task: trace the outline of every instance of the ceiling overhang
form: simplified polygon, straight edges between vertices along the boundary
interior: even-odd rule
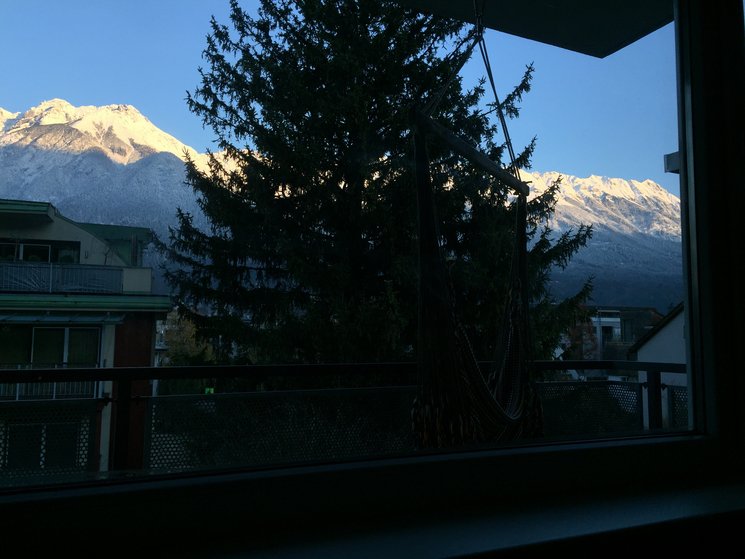
[[[603,58],[672,22],[674,17],[672,0],[483,0],[462,2],[447,0],[397,0],[402,4],[420,11],[457,19],[476,24],[474,5],[482,7],[482,24],[488,28],[599,58]]]
[[[107,313],[98,315],[94,314],[52,314],[48,313],[38,314],[16,313],[9,313],[5,314],[0,314],[0,324],[42,324],[46,326],[55,325],[83,324],[88,325],[121,324],[124,319],[124,315]]]

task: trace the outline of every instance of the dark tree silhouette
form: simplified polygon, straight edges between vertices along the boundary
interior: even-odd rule
[[[262,1],[256,15],[250,15],[233,0],[228,25],[212,19],[199,86],[187,98],[188,106],[216,135],[221,156],[212,155],[208,171],[187,162],[188,179],[212,228],[199,231],[191,216],[180,211],[166,251],[170,265],[167,272],[181,315],[194,323],[200,335],[213,341],[222,362],[351,362],[414,359],[417,341],[417,218],[409,108],[440,92],[461,60],[472,29],[457,22],[411,11],[391,2],[354,0]],[[514,211],[507,188],[441,145],[428,146],[444,248],[462,317],[477,356],[488,359],[493,350],[514,242]],[[580,286],[577,296],[557,304],[546,287],[549,270],[566,264],[592,234],[588,227],[556,237],[545,225],[555,206],[556,185],[528,203],[529,271],[537,357],[549,354],[578,304],[587,298],[591,285]],[[468,90],[457,75],[444,91],[434,118],[500,163],[504,147],[492,110],[485,110],[483,81]],[[522,95],[529,91],[533,68],[529,65],[521,81],[501,102],[506,115],[517,118]],[[529,169],[535,139],[517,155],[516,165]]]

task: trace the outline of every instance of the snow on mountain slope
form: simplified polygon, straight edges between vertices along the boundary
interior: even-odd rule
[[[74,220],[150,227],[165,241],[169,227],[175,224],[176,207],[194,214],[197,226],[208,227],[192,190],[185,182],[183,158],[187,152],[201,165],[208,159],[157,127],[131,105],[116,105],[75,107],[63,100],[52,99],[19,114],[0,109],[0,198],[51,201],[66,215]],[[682,265],[680,215],[680,200],[652,181],[639,181],[593,176],[582,178],[554,172],[523,172],[523,179],[530,183],[532,195],[538,195],[561,177],[555,213],[549,226],[556,232],[577,229],[581,224],[593,226],[593,237],[564,270],[556,270],[552,277],[553,291],[559,299],[573,294],[590,275],[595,277],[594,303],[634,306],[652,306],[664,311],[682,298]]]
[[[530,184],[532,195],[540,194],[559,179],[560,189],[555,214],[550,225],[554,230],[561,231],[577,227],[580,223],[589,224],[594,223],[615,233],[630,234],[638,233],[679,240],[681,235],[680,218],[680,199],[649,179],[643,182],[631,180],[593,176],[582,178],[553,172],[539,173],[522,171],[522,179]]]
[[[4,131],[6,124],[11,121],[17,117],[19,113],[12,113],[4,109],[0,108],[0,134]]]
[[[123,104],[100,106],[85,106],[75,107],[62,99],[51,99],[29,109],[22,114],[12,114],[7,111],[0,112],[0,118],[7,115],[0,141],[0,146],[32,146],[42,149],[61,149],[69,152],[80,153],[93,149],[100,149],[115,163],[130,164],[154,153],[170,153],[183,159],[185,153],[199,160],[199,154],[192,148],[159,129],[133,106]]]

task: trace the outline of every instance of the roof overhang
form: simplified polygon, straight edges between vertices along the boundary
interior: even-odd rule
[[[53,208],[50,203],[19,200],[0,199],[0,215],[2,223],[2,229],[10,229],[36,226],[52,222]]]
[[[0,312],[14,311],[53,312],[134,312],[167,313],[174,307],[170,297],[158,295],[99,295],[77,294],[54,294],[0,293]]]
[[[119,314],[49,314],[45,313],[39,314],[17,313],[0,313],[0,325],[11,324],[41,324],[45,326],[58,325],[68,325],[70,324],[83,325],[122,324],[125,315]]]
[[[456,2],[449,0],[397,0],[402,4],[424,12],[431,13],[476,24],[474,5],[482,7],[482,24],[488,28],[596,57],[603,58],[674,21],[673,0],[477,0],[473,2]]]

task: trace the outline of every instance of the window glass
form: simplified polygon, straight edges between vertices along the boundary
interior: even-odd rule
[[[0,361],[80,368],[142,361],[143,366],[165,365],[127,388],[108,371],[106,394],[130,394],[147,405],[105,399],[95,430],[103,438],[117,436],[112,416],[124,408],[136,434],[100,468],[150,474],[389,456],[567,440],[590,440],[688,431],[690,420],[684,317],[675,321],[684,295],[680,186],[676,168],[664,165],[678,150],[673,24],[669,24],[602,59],[490,30],[465,57],[473,28],[443,21],[431,26],[431,39],[418,36],[421,25],[410,15],[350,2],[345,18],[329,11],[300,14],[301,4],[268,3],[260,14],[257,2],[240,2],[249,16],[278,20],[247,34],[233,30],[227,3],[201,3],[156,26],[144,25],[137,9],[100,7],[85,13],[46,10],[41,23],[51,36],[84,18],[97,33],[108,28],[111,49],[132,47],[131,37],[100,23],[132,21],[145,55],[128,57],[109,79],[69,89],[69,99],[31,98],[13,108],[5,129],[46,119],[93,144],[90,174],[72,176],[67,186],[83,190],[66,198],[37,189],[80,229],[75,234],[95,236],[96,252],[67,237],[0,245],[0,259],[75,264],[61,282],[45,272],[33,285],[66,285],[67,308],[51,286],[34,308],[62,324],[101,324],[101,328],[33,327],[33,351],[20,339],[37,317],[14,308],[0,310],[24,325],[0,335],[5,352]],[[117,249],[140,238],[126,227],[152,228],[162,244],[143,257],[150,265],[114,272],[109,265]],[[108,61],[90,62],[94,39],[83,32],[63,44],[74,76],[112,70]],[[51,453],[68,466],[68,433],[43,431]],[[147,66],[153,49],[177,47],[168,68]],[[235,50],[210,23],[211,14],[238,40],[255,39]],[[240,73],[227,81],[208,65],[217,60]],[[165,309],[148,306],[156,295],[170,297]],[[422,110],[418,121],[408,119],[413,105]],[[218,56],[200,56],[208,49],[225,50]],[[39,68],[31,51],[26,66]],[[184,151],[192,161],[185,175]],[[319,18],[304,27],[303,17]]]
[[[64,363],[65,349],[65,328],[34,328],[33,333],[33,343],[32,362],[34,366],[44,368],[60,366]]]
[[[79,243],[55,243],[52,247],[52,261],[61,264],[75,264],[79,263],[80,257],[80,252]]]
[[[50,262],[50,246],[37,244],[23,243],[21,247],[22,260],[29,262]]]
[[[1,367],[6,368],[24,368],[30,363],[32,332],[30,326],[19,326],[7,325],[0,325],[0,359]]]
[[[98,362],[99,346],[99,330],[91,328],[86,329],[82,328],[69,328],[69,334],[67,364],[70,367],[87,367],[96,366]]]
[[[16,243],[0,243],[0,261],[13,261],[16,259],[17,247]]]

